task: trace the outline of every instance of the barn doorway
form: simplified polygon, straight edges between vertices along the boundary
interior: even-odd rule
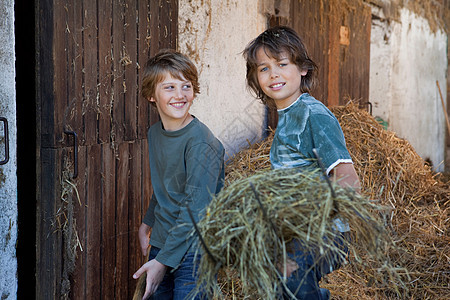
[[[33,1],[25,1],[15,5],[15,40],[16,62],[16,98],[17,120],[17,148],[18,208],[18,236],[17,251],[18,273],[18,284],[17,299],[35,299],[35,293],[36,281],[35,277],[36,255],[36,129],[36,102],[35,67],[35,10]]]

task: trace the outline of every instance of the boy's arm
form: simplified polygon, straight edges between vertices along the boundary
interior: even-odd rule
[[[147,252],[149,247],[149,243],[151,231],[152,227],[151,227],[144,223],[142,223],[139,228],[138,233],[139,240],[141,249],[143,256],[147,256]]]
[[[193,225],[188,213],[187,206],[191,210],[196,223],[200,218],[200,214],[210,202],[216,191],[221,172],[223,175],[223,153],[219,153],[208,144],[202,143],[191,148],[186,154],[186,172],[185,199],[181,205],[179,214],[176,223],[167,238],[164,246],[158,254],[156,260],[171,267],[176,267],[191,245],[194,239],[191,235]]]
[[[331,170],[330,174],[332,179],[336,182],[341,186],[345,188],[351,188],[359,193],[361,191],[361,187],[358,175],[357,174],[352,163],[339,163],[336,167]]]
[[[148,250],[151,232],[152,227],[155,221],[154,212],[156,205],[156,199],[153,193],[150,203],[143,220],[142,223],[139,228],[138,232],[138,236],[141,249],[143,256],[146,256]]]

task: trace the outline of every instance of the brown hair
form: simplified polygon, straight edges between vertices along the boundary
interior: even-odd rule
[[[257,98],[261,100],[263,104],[270,106],[275,106],[273,99],[265,95],[259,84],[257,77],[257,62],[256,55],[258,50],[262,48],[270,56],[279,59],[282,53],[286,53],[292,63],[296,64],[300,70],[307,70],[307,74],[303,77],[299,88],[301,92],[309,92],[314,87],[316,79],[317,66],[309,56],[306,48],[298,34],[291,28],[284,26],[278,26],[267,29],[256,38],[249,43],[243,52],[243,55],[246,60],[246,65],[247,69],[246,78],[248,87],[252,90]]]
[[[200,92],[197,69],[190,59],[186,55],[171,49],[164,49],[148,60],[145,66],[144,71],[141,94],[146,99],[153,97],[155,93],[156,85],[163,80],[167,72],[172,76],[180,80],[183,80],[182,75],[187,80],[191,82],[193,89],[194,97]],[[151,102],[152,106],[156,106],[155,102]]]

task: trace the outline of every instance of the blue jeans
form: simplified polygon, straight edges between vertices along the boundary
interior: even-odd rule
[[[319,288],[319,282],[324,274],[325,275],[340,267],[342,263],[342,257],[335,253],[330,252],[323,256],[318,257],[316,253],[310,252],[305,254],[302,250],[301,243],[295,239],[291,245],[292,252],[287,254],[291,259],[296,261],[299,267],[287,280],[286,285],[290,292],[295,295],[295,299],[284,290],[282,299],[315,300],[329,300],[329,290]],[[334,244],[347,254],[348,250],[343,241],[344,239],[348,239],[348,233],[342,233],[335,239]]]
[[[182,262],[176,269],[168,268],[161,283],[155,293],[148,299],[157,300],[168,300],[203,299],[201,294],[194,298],[190,294],[192,290],[196,287],[197,271],[196,262],[194,262],[195,254],[187,252]],[[149,256],[149,260],[154,259],[160,250],[159,248],[151,247]]]

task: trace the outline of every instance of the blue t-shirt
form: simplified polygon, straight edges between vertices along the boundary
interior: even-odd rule
[[[346,147],[344,135],[337,119],[325,105],[308,94],[304,92],[296,101],[286,108],[278,110],[278,122],[270,152],[270,159],[272,168],[318,168],[319,166],[312,150],[315,148],[326,170],[327,176],[331,170],[340,163],[352,163],[351,157]],[[350,230],[348,224],[343,222],[338,218],[333,221],[337,229],[341,232],[345,232]]]
[[[337,119],[325,105],[308,94],[304,93],[293,103],[288,107],[278,111],[278,123],[271,148],[270,153],[270,160],[273,168],[298,168],[307,167],[318,168],[316,158],[312,150],[315,148],[326,169],[327,175],[338,163],[352,163],[350,155],[346,147],[344,135]]]

